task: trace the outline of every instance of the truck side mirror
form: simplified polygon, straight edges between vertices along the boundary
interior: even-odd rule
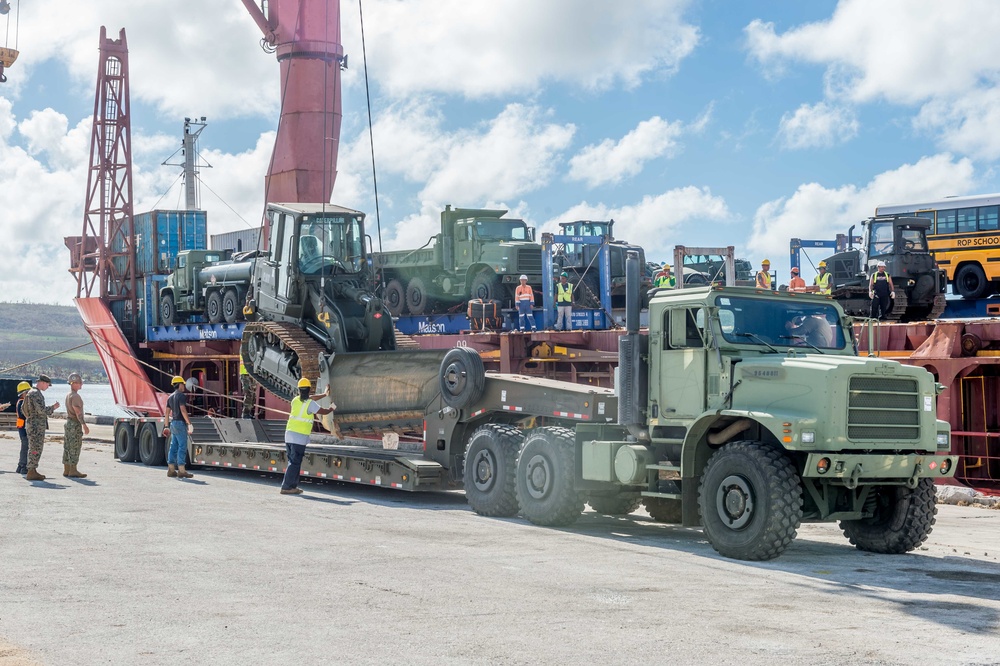
[[[535,228],[533,227],[528,227],[528,232],[529,238],[531,241],[535,241]]]
[[[365,234],[365,238],[367,242],[367,251],[369,256],[373,254],[373,242],[372,238],[369,234]]]

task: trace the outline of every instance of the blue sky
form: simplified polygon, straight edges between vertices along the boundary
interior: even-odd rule
[[[504,207],[543,230],[569,219],[616,219],[616,236],[644,245],[650,259],[667,259],[674,246],[736,246],[738,256],[771,260],[781,279],[787,276],[789,238],[831,238],[872,213],[876,205],[1000,190],[995,166],[1000,155],[1000,68],[1000,4],[984,0],[945,4],[934,0],[799,2],[531,0],[363,0],[384,247],[418,247],[434,232],[441,206]],[[19,57],[0,87],[0,180],[4,230],[17,258],[0,275],[0,291],[7,300],[68,304],[76,293],[61,237],[81,233],[100,25],[127,32],[130,52],[136,211],[178,205],[177,168],[160,166],[179,146],[184,116],[208,116],[200,151],[213,168],[203,171],[202,199],[212,234],[242,228],[261,219],[263,181],[278,115],[278,66],[259,46],[260,33],[239,0],[202,0],[196,12],[165,0],[20,0]],[[373,236],[375,227],[357,1],[341,2],[343,41],[351,66],[344,76],[344,117],[334,202],[368,212]]]

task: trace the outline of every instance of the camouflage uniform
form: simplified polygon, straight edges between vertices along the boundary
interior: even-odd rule
[[[71,391],[66,398],[67,415],[64,427],[64,452],[62,461],[64,465],[78,465],[82,446],[83,428],[81,423],[73,416],[73,410],[79,400],[82,411],[82,401],[76,391]]]
[[[54,412],[54,405],[46,407],[43,392],[36,387],[28,391],[25,397],[23,408],[25,416],[25,428],[29,443],[27,466],[28,470],[36,469],[43,449],[45,432],[48,426],[48,417]]]
[[[256,397],[257,397],[257,385],[255,380],[247,372],[241,356],[240,360],[239,369],[243,397],[242,418],[249,419],[254,417]]]

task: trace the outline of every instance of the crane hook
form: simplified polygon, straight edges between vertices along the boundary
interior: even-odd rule
[[[0,0],[0,15],[5,15],[9,13],[11,8],[9,2],[6,0]]]

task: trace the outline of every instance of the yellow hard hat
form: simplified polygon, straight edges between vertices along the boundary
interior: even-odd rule
[[[297,386],[299,388],[312,388],[312,385],[309,379],[303,377],[298,381]]]
[[[171,381],[171,385],[184,384],[185,384],[185,380],[180,376],[174,376]]]
[[[664,263],[662,267],[664,271],[665,270],[671,270],[671,266],[667,263]]]
[[[770,265],[771,261],[770,263],[769,259],[765,259],[761,262],[763,266],[764,265]]]
[[[30,382],[25,381],[21,381],[17,386],[16,390],[17,394],[30,390],[31,386]]]
[[[818,268],[825,268],[827,265],[825,261],[820,261],[818,265]]]

